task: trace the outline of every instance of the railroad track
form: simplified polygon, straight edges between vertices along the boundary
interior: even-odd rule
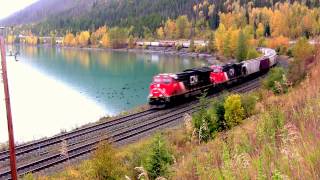
[[[195,101],[170,109],[157,111],[153,109],[151,109],[117,119],[110,121],[79,129],[47,139],[17,147],[18,170],[18,174],[21,175],[32,172],[38,172],[47,169],[56,165],[62,164],[72,159],[75,159],[88,154],[96,149],[97,144],[102,141],[108,141],[112,143],[119,144],[134,138],[154,131],[179,122],[185,113],[191,113],[196,111],[198,107],[197,102]],[[241,93],[256,89],[259,85],[259,77],[238,86],[230,88],[229,91]],[[64,141],[68,141],[67,152],[66,152],[68,156],[63,156],[58,152],[51,149],[56,145],[59,149],[59,145]],[[9,168],[0,170],[0,179],[10,179],[10,171]],[[33,160],[24,161],[24,157],[39,155],[39,150],[41,150],[42,154],[39,158]],[[8,160],[8,152],[5,151],[0,153],[1,160],[7,162]],[[210,97],[218,96],[220,94],[215,94]]]

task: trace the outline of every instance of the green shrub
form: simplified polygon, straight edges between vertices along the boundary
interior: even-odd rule
[[[143,47],[143,49],[148,49],[149,47],[149,46],[145,44],[141,47]]]
[[[267,46],[267,42],[265,38],[263,37],[262,37],[258,39],[258,47],[266,47]]]
[[[294,57],[293,56],[292,48],[288,48],[287,53],[286,55],[290,57]]]
[[[281,133],[281,132],[283,129],[285,120],[284,117],[283,113],[278,110],[274,109],[272,111],[265,114],[264,114],[262,119],[259,123],[257,129],[257,133],[258,141],[260,141],[260,143],[270,142],[271,143],[275,143],[275,139],[277,134]]]
[[[271,70],[263,83],[264,87],[269,90],[271,90],[276,94],[286,93],[288,91],[288,87],[286,78],[286,74],[284,69],[280,67],[278,67],[271,69]]]
[[[184,47],[180,44],[176,44],[178,45],[175,45],[175,49],[178,51],[179,51]]]
[[[297,84],[303,80],[306,75],[308,71],[307,66],[309,62],[307,62],[308,59],[312,59],[313,52],[314,50],[313,46],[309,44],[308,40],[305,38],[300,38],[297,43],[296,43],[292,49],[292,54],[294,58],[294,59],[290,64],[289,66],[288,79],[293,85]]]
[[[189,52],[194,52],[195,51],[195,47],[194,40],[193,37],[190,41]]]
[[[202,46],[200,45],[195,47],[195,52],[199,53],[203,53],[207,51],[207,47],[206,46]]]
[[[249,117],[255,113],[255,108],[258,98],[257,96],[252,93],[248,93],[250,94],[243,94],[241,97],[241,103],[244,109],[245,116],[248,117]]]
[[[93,164],[93,171],[95,175],[95,179],[102,180],[108,179],[112,180],[114,179],[115,180],[124,178],[124,174],[125,174],[123,165],[121,159],[119,158],[118,157],[116,152],[110,144],[105,143],[98,145],[98,148],[95,153],[92,160]]]
[[[255,49],[254,48],[250,48],[247,53],[247,55],[246,59],[252,59],[256,58],[260,56],[259,52]]]
[[[289,49],[285,46],[281,45],[282,46],[278,46],[276,49],[276,52],[281,55],[283,55],[287,54],[288,50]]]
[[[21,178],[24,180],[36,180],[36,179],[32,173],[29,173],[25,175]]]
[[[244,108],[242,107],[241,103],[241,99],[240,95],[236,94],[235,94],[227,97],[224,104],[225,113],[224,116],[228,128],[231,128],[241,123],[245,116]]]
[[[158,177],[167,177],[169,174],[169,167],[173,162],[173,157],[167,145],[167,143],[165,139],[160,135],[156,135],[151,145],[150,153],[147,158],[147,161],[145,165],[149,175],[152,179],[156,179]]]
[[[314,47],[310,44],[306,38],[300,38],[294,46],[293,45],[292,51],[293,57],[298,60],[303,60],[312,55],[314,50]]]
[[[209,100],[207,99],[206,98],[206,94],[204,94],[204,95],[200,97],[200,102],[199,107],[197,112],[192,115],[192,122],[194,129],[195,129],[198,136],[200,142],[203,141],[207,142],[208,140],[212,138],[216,130],[216,120],[214,116],[210,116],[209,112],[208,114],[207,105],[209,104]]]
[[[215,131],[222,131],[226,129],[227,129],[226,122],[224,117],[225,111],[224,106],[225,96],[223,95],[217,98],[212,101],[209,110],[208,108],[208,112],[212,120],[215,125]]]

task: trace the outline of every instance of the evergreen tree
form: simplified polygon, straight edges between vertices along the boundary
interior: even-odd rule
[[[153,179],[155,179],[160,176],[165,177],[167,174],[168,176],[168,172],[169,164],[170,166],[173,162],[173,157],[169,150],[167,149],[169,149],[164,138],[160,135],[156,135],[151,146],[151,151],[147,159],[146,169],[147,169],[149,176]]]
[[[238,43],[236,55],[238,61],[240,62],[246,59],[248,53],[247,52],[248,50],[246,38],[245,33],[244,35],[243,31],[241,31],[239,32]]]
[[[210,52],[214,52],[215,50],[215,44],[214,40],[215,40],[214,34],[215,33],[211,32],[208,39],[209,39],[207,47],[207,51]]]

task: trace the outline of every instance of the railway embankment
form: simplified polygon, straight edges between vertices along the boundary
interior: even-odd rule
[[[18,171],[20,175],[30,172],[38,172],[48,174],[55,172],[64,168],[71,164],[75,164],[89,157],[90,152],[95,151],[97,144],[102,141],[109,141],[116,145],[122,145],[137,141],[143,137],[146,137],[159,130],[181,124],[181,120],[184,114],[191,114],[198,111],[199,105],[193,103],[185,104],[174,108],[161,111],[157,111],[150,109],[136,113],[126,115],[112,120],[112,119],[107,118],[96,124],[85,126],[70,132],[63,133],[53,137],[22,145],[17,148]],[[239,86],[232,87],[229,91],[233,93],[238,93],[247,92],[257,88],[260,84],[260,80],[255,78]],[[1,153],[1,163],[3,168],[0,169],[1,175],[6,176],[9,174],[8,165],[8,158],[6,153]]]
[[[63,178],[72,179],[93,177],[97,178],[104,175],[114,177],[128,177],[133,178],[139,175],[151,178],[160,176],[175,179],[208,179],[231,178],[236,179],[246,177],[251,179],[264,178],[290,179],[294,178],[311,179],[319,179],[320,175],[320,150],[319,137],[320,119],[318,114],[320,97],[319,62],[320,58],[319,49],[308,51],[309,46],[302,45],[294,50],[294,57],[288,64],[289,69],[277,68],[271,71],[263,82],[263,88],[255,92],[244,95],[240,95],[236,92],[223,96],[226,98],[219,98],[212,102],[204,100],[201,104],[210,106],[199,106],[197,113],[185,113],[183,124],[179,128],[171,129],[155,137],[147,138],[136,143],[116,150],[108,145],[100,145],[92,158],[78,166],[66,168],[64,172],[49,177],[56,179]]]

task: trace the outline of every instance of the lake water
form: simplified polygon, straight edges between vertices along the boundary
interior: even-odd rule
[[[14,50],[19,49],[20,53],[17,63],[12,57],[7,57],[10,90],[15,133],[16,140],[20,142],[27,141],[53,135],[63,130],[69,130],[87,123],[96,121],[103,116],[111,115],[115,115],[123,111],[131,109],[139,105],[147,103],[148,87],[154,75],[159,73],[168,72],[175,72],[192,67],[196,67],[206,65],[205,61],[196,59],[154,54],[103,51],[99,50],[88,50],[23,46],[13,48]],[[0,108],[0,142],[7,141],[7,131],[2,87],[1,83],[0,92],[1,103]]]

